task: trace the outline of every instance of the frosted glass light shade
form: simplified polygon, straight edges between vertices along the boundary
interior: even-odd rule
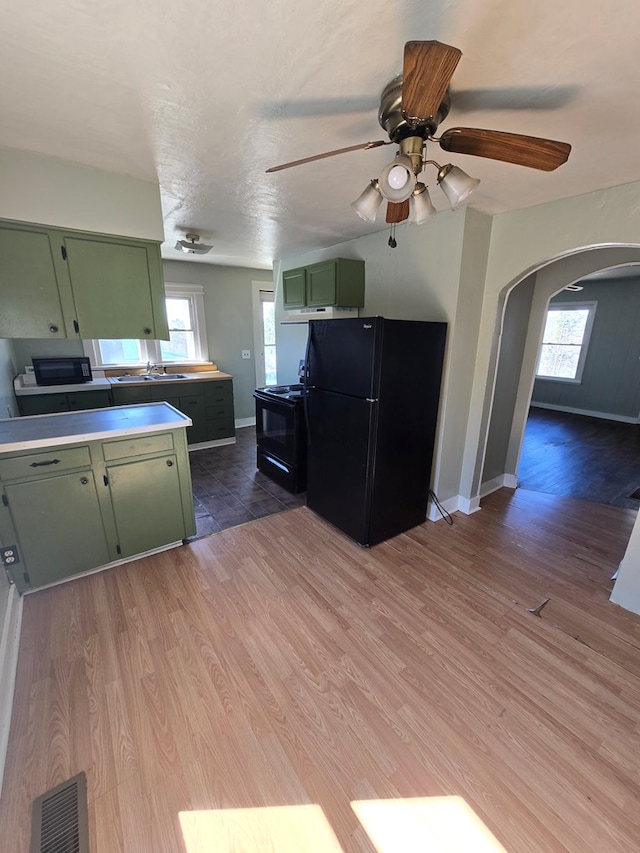
[[[413,224],[422,224],[437,213],[437,212],[432,202],[427,188],[424,184],[419,182],[409,200],[409,214],[408,221]]]
[[[411,159],[406,155],[399,155],[383,169],[378,180],[380,191],[383,197],[389,201],[397,203],[407,200],[411,196],[416,184],[416,180]]]
[[[479,184],[480,180],[471,177],[458,167],[448,164],[440,169],[438,176],[438,183],[452,206],[453,208],[466,200]]]
[[[371,223],[375,222],[377,212],[383,200],[378,184],[378,181],[374,179],[351,205],[354,211],[364,220]]]

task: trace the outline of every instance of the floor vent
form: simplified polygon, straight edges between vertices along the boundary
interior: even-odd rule
[[[89,853],[86,782],[86,773],[82,772],[36,799],[33,804],[32,815],[32,829],[30,853]]]

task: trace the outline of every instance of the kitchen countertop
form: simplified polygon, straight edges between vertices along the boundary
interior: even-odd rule
[[[112,387],[122,387],[146,385],[152,383],[173,385],[186,382],[203,381],[230,380],[233,376],[218,370],[213,371],[183,372],[179,374],[184,378],[166,378],[147,380],[142,373],[137,382],[133,375],[124,382],[119,382],[117,377],[99,377],[84,383],[59,385],[41,386],[34,384],[25,384],[24,373],[14,378],[14,388],[15,394],[20,396],[37,395],[53,393],[73,393],[99,389],[108,390]],[[168,377],[173,375],[167,373]]]
[[[192,425],[192,420],[166,402],[158,402],[97,409],[4,419],[0,420],[0,453],[5,453],[98,440],[184,428]]]

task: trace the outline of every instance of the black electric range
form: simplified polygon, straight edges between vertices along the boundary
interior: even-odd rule
[[[268,386],[256,389],[253,395],[256,401],[257,468],[293,494],[306,491],[307,448],[306,443],[306,429],[303,405],[304,399],[304,386],[300,384]]]

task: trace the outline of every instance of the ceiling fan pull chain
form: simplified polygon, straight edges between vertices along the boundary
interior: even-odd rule
[[[395,223],[391,224],[390,231],[390,236],[388,241],[388,245],[392,248],[397,248],[397,242],[395,238],[395,233],[396,227]]]

